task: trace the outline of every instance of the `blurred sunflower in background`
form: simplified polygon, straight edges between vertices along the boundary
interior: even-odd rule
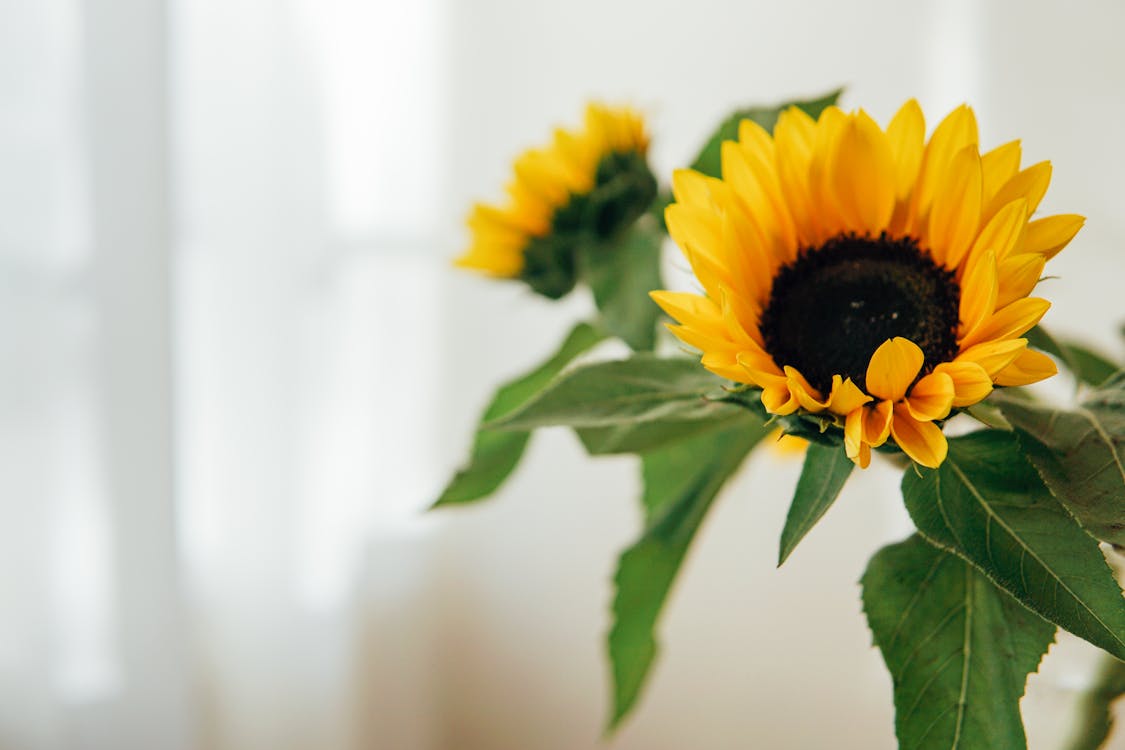
[[[1061,215],[1031,219],[1050,183],[1051,164],[1043,162],[1021,169],[1021,147],[1017,140],[980,155],[975,114],[965,105],[948,114],[926,143],[922,108],[908,100],[884,131],[863,110],[850,114],[831,106],[815,121],[796,107],[783,112],[772,135],[751,121],[742,121],[738,140],[723,143],[721,180],[683,169],[673,177],[674,204],[665,211],[669,233],[686,254],[703,294],[659,291],[651,295],[679,324],[669,327],[684,342],[702,352],[702,365],[725,378],[760,388],[764,409],[775,415],[814,415],[822,424],[842,428],[846,454],[861,467],[869,465],[871,450],[891,440],[917,463],[936,468],[948,451],[940,423],[955,410],[986,398],[995,386],[1028,385],[1053,375],[1057,367],[1046,355],[1028,348],[1024,335],[1050,307],[1048,301],[1030,296],[1046,265],[1081,229],[1083,216]]]
[[[610,239],[637,219],[651,204],[658,188],[646,161],[649,139],[642,117],[632,109],[592,103],[586,109],[583,127],[576,130],[556,129],[550,145],[525,151],[514,162],[514,178],[508,183],[506,201],[500,205],[475,204],[467,221],[472,237],[468,248],[455,264],[497,277],[523,280],[537,292],[555,300],[572,290],[578,278],[577,247],[582,241]]]

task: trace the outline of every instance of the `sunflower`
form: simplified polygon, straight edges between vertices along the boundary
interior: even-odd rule
[[[831,106],[815,121],[796,107],[781,114],[772,136],[752,121],[742,121],[738,139],[722,145],[722,180],[684,169],[673,176],[674,203],[665,212],[670,233],[687,257],[703,294],[659,291],[651,295],[679,324],[669,327],[684,342],[702,352],[702,365],[722,377],[760,388],[764,409],[775,415],[811,416],[823,425],[842,429],[846,455],[863,468],[869,464],[871,450],[891,440],[916,463],[936,468],[948,451],[940,424],[954,410],[980,402],[996,387],[1030,384],[1056,374],[1056,364],[1021,337],[1047,312],[1048,301],[1030,296],[1046,264],[1082,228],[1083,216],[1061,215],[1032,219],[1051,178],[1049,161],[1020,169],[1021,146],[1017,140],[980,155],[976,119],[967,105],[950,112],[926,143],[924,118],[917,101],[910,100],[883,130],[865,112],[847,113]]]
[[[649,140],[642,118],[633,109],[590,103],[586,109],[584,126],[578,130],[555,129],[552,144],[522,153],[514,163],[514,177],[507,187],[507,201],[501,205],[475,204],[467,221],[472,237],[468,250],[455,263],[500,278],[520,278],[544,295],[555,299],[569,292],[576,280],[575,246],[583,234],[607,238],[629,224],[648,208],[656,192],[656,183],[645,161]]]

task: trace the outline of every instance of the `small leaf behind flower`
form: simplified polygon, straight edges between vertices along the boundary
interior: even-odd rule
[[[897,737],[901,748],[1019,749],[1027,747],[1019,706],[1028,675],[1034,671],[1054,638],[1055,627],[1026,609],[967,562],[916,537],[880,550],[871,560],[862,580],[864,609],[870,627],[894,681]]]
[[[836,104],[843,91],[842,87],[814,99],[788,101],[775,106],[758,106],[738,110],[727,117],[709,139],[690,167],[695,170],[713,177],[721,177],[721,144],[725,141],[738,139],[739,124],[745,119],[752,120],[771,134],[781,112],[792,106],[798,107],[815,119],[829,106]]]
[[[590,427],[597,428],[662,421],[710,420],[723,417],[740,407],[718,401],[708,396],[719,390],[724,382],[700,366],[697,361],[685,358],[663,358],[648,354],[638,354],[628,359],[596,363],[576,368],[556,379],[551,385],[518,409],[486,426],[510,430],[527,430],[548,426]]]
[[[999,407],[1007,420],[1015,427],[1023,450],[1054,494],[1090,534],[1104,541],[1125,547],[1125,370],[1107,380],[1104,385],[1090,392],[1079,407],[1066,409],[1011,398],[1005,393],[996,393],[989,401]]]
[[[484,498],[499,488],[518,463],[529,439],[529,433],[525,431],[502,432],[481,427],[476,433],[468,464],[457,472],[433,507],[467,503]],[[526,375],[511,381],[499,388],[482,416],[482,424],[507,415],[528,401],[551,381],[571,361],[603,340],[606,336],[590,325],[582,322],[570,332],[560,348],[544,363]]]
[[[734,474],[752,448],[769,433],[769,429],[759,423],[749,422],[672,444],[643,457],[644,501],[647,519],[646,529],[640,540],[621,555],[615,579],[616,593],[613,605],[614,624],[608,637],[608,653],[612,667],[614,694],[609,729],[615,728],[633,707],[644,686],[657,653],[654,629],[685,555],[711,504],[728,478]]]
[[[632,229],[611,239],[582,242],[579,247],[579,266],[584,279],[591,289],[600,314],[603,327],[611,334],[621,339],[635,351],[650,351],[655,346],[657,325],[662,312],[649,296],[650,291],[663,288],[660,270],[662,236],[650,222],[638,222]]]
[[[1103,383],[1118,370],[1119,366],[1083,344],[1054,337],[1041,326],[1036,326],[1025,334],[1030,345],[1058,358],[1066,368],[1072,372],[1078,382],[1093,386],[1097,386]]]
[[[906,471],[901,485],[906,507],[919,531],[930,541],[965,558],[1025,606],[1050,621],[1121,658],[1125,658],[1125,600],[1097,544],[1052,495],[1020,451],[1015,434],[988,430],[949,440],[948,456],[938,469]]]
[[[854,464],[847,456],[842,446],[828,446],[811,442],[808,447],[802,471],[781,537],[778,566],[782,565],[798,544],[834,503],[852,471]]]

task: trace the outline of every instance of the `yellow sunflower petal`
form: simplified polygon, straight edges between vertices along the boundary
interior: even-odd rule
[[[1047,191],[1050,181],[1052,169],[1050,162],[1044,161],[1031,166],[1018,173],[1007,181],[992,198],[985,210],[984,215],[985,222],[998,212],[1002,207],[1015,200],[1025,198],[1028,203],[1028,211],[1029,215],[1034,213]]]
[[[963,104],[948,115],[939,123],[926,147],[916,187],[912,195],[911,216],[906,231],[916,231],[928,217],[934,197],[946,186],[946,172],[955,155],[969,146],[979,143],[978,130],[974,112]]]
[[[893,155],[885,134],[867,114],[861,111],[856,115],[849,118],[843,128],[828,166],[828,179],[837,203],[849,228],[859,234],[877,236],[887,227],[895,207],[896,189],[896,177]]]
[[[999,288],[997,307],[1004,307],[1017,299],[1024,297],[1031,293],[1043,274],[1046,260],[1043,256],[1035,253],[1025,253],[1004,259],[998,266]]]
[[[944,434],[938,426],[929,421],[918,421],[910,413],[906,404],[896,404],[894,408],[894,418],[891,425],[891,433],[897,445],[914,461],[930,468],[937,468],[945,459],[948,447]]]
[[[863,407],[863,441],[875,448],[885,443],[890,434],[893,415],[893,404],[889,401],[881,401],[881,402]]]
[[[934,369],[934,373],[942,373],[948,375],[953,383],[954,391],[952,406],[957,407],[966,407],[979,402],[989,395],[993,389],[992,379],[984,368],[976,362],[966,360],[938,364]]]
[[[828,405],[829,410],[840,416],[846,416],[859,407],[873,400],[871,396],[865,393],[849,378],[842,380],[839,375],[834,377],[834,382]]]
[[[768,382],[785,381],[784,374],[769,355],[764,352],[757,352],[748,347],[737,354],[737,360],[757,382],[764,387],[764,383]]]
[[[946,179],[934,196],[927,234],[928,244],[935,261],[949,268],[958,267],[978,233],[981,221],[981,166],[976,144],[971,144],[954,155],[946,172]]]
[[[836,150],[836,144],[841,137],[849,118],[838,107],[830,106],[824,110],[817,122],[816,137],[808,170],[808,181],[810,197],[815,209],[811,217],[815,222],[816,230],[815,245],[835,235],[852,230],[838,202],[836,193],[831,183],[830,159]]]
[[[716,189],[725,189],[724,184],[719,180],[689,169],[678,169],[673,172],[672,181],[672,191],[676,202],[702,208],[714,208],[716,204],[713,196]]]
[[[863,426],[865,407],[859,407],[848,414],[845,421],[844,434],[844,443],[846,456],[862,468],[866,468],[870,465],[871,449],[870,445],[863,441]]]
[[[944,419],[950,413],[955,395],[955,389],[953,381],[949,374],[935,371],[921,378],[913,387],[904,402],[910,415],[918,421],[930,421]]]
[[[974,345],[965,349],[955,357],[954,363],[973,363],[979,365],[991,378],[1014,360],[1027,347],[1027,340],[1022,338],[1008,340],[992,341]]]
[[[924,147],[925,123],[921,108],[915,99],[910,99],[902,106],[888,125],[886,133],[894,158],[896,177],[896,195],[899,200],[905,199],[914,185],[921,165]]]
[[[1026,199],[1018,199],[1003,207],[984,227],[974,242],[967,262],[971,263],[975,256],[991,251],[999,261],[1021,250],[1021,241],[1024,237],[1029,213]]]
[[[803,245],[811,245],[816,241],[818,232],[813,210],[808,178],[809,166],[816,135],[816,124],[806,113],[795,106],[782,112],[774,129],[775,153],[779,183],[788,205],[798,237]]]
[[[1073,214],[1065,214],[1046,217],[1030,222],[1027,226],[1024,248],[1028,252],[1042,253],[1048,261],[1060,252],[1073,238],[1085,223],[1085,217]]]
[[[1020,386],[1035,383],[1057,374],[1057,364],[1048,356],[1035,350],[1028,349],[1023,352],[1009,365],[996,376],[996,384],[1002,386]]]
[[[711,249],[710,255],[720,246],[721,232],[720,216],[707,210],[684,204],[675,203],[667,207],[665,216],[670,236],[682,246],[689,246],[700,251]]]
[[[776,181],[776,177],[772,172],[772,161],[767,163],[761,154],[750,153],[750,149],[735,141],[724,141],[721,147],[723,180],[733,187],[735,195],[740,199],[742,208],[771,241],[787,246],[794,245],[795,237],[792,222]]]
[[[982,193],[985,204],[989,203],[1003,185],[1018,172],[1021,158],[1021,144],[1019,140],[1015,140],[996,148],[982,155]]]
[[[890,424],[892,416],[892,404],[885,401],[873,406],[860,406],[848,413],[845,419],[844,440],[846,455],[863,468],[869,464],[871,448],[883,445],[890,433]]]
[[[999,281],[995,254],[990,250],[972,259],[963,279],[959,314],[961,330],[965,335],[970,334],[995,312],[999,291]]]
[[[922,350],[914,343],[901,337],[888,340],[878,347],[871,357],[866,376],[867,391],[876,397],[894,402],[902,399],[923,365],[924,357]]]
[[[772,278],[776,268],[781,262],[773,253],[774,245],[765,239],[755,226],[740,211],[727,211],[721,212],[721,261],[730,268],[729,282],[735,295],[733,302],[741,309],[760,311],[768,299]]]
[[[792,392],[788,378],[770,378],[763,386],[761,397],[762,403],[768,413],[784,416],[795,412],[800,406],[798,399]]]
[[[745,118],[740,124],[737,145],[745,155],[748,168],[760,186],[765,197],[773,207],[774,218],[779,222],[779,227],[788,241],[793,241],[793,228],[786,200],[779,181],[776,168],[776,146],[772,136],[757,123]]]
[[[959,343],[962,349],[966,348],[978,343],[1018,337],[1036,325],[1050,307],[1050,302],[1044,299],[1027,297],[1019,299],[1000,309]]]
[[[862,406],[854,409],[846,415],[844,429],[844,444],[847,457],[855,459],[858,456],[863,439],[864,409]]]
[[[783,370],[786,375],[790,392],[804,410],[814,413],[822,411],[826,408],[828,400],[823,398],[818,390],[811,386],[802,374],[795,368],[791,366],[784,366]],[[840,376],[835,376],[838,380]]]

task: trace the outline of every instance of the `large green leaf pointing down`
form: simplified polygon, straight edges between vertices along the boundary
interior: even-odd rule
[[[1058,502],[1020,452],[1014,434],[997,431],[983,431],[949,441],[948,457],[937,470],[906,471],[902,486],[906,506],[918,530],[931,541],[964,557],[1034,612],[1119,657],[1125,659],[1125,600],[1095,540],[1089,536]]]
[[[697,361],[685,358],[661,358],[648,354],[638,354],[629,359],[598,363],[576,368],[558,379],[536,397],[514,412],[487,426],[507,429],[528,430],[546,426],[607,427],[623,424],[662,421],[709,420],[724,417],[740,407],[706,397],[720,389],[724,382],[700,367]]]
[[[1017,431],[1022,447],[1054,494],[1090,533],[1102,540],[1125,547],[1125,372],[1118,373],[1092,392],[1078,408],[1062,409],[1015,399],[999,393],[989,400],[999,405],[1004,416]]]
[[[870,562],[862,580],[864,609],[870,626],[893,679],[897,735],[902,749],[1016,750],[1027,747],[1019,707],[1028,674],[1034,672],[1056,633],[1054,626],[1030,612],[962,559],[932,546],[916,536],[883,549]]]
[[[476,433],[468,465],[458,471],[435,504],[435,507],[472,502],[490,495],[501,485],[519,462],[529,438],[528,431],[514,431],[506,432],[481,428]],[[482,416],[482,424],[509,414],[536,394],[576,357],[591,348],[603,339],[604,335],[588,324],[582,323],[573,329],[557,352],[547,361],[531,372],[504,385],[498,390]]]
[[[670,445],[643,457],[644,503],[648,520],[643,537],[622,555],[615,578],[616,594],[613,604],[614,623],[608,638],[608,651],[612,666],[614,690],[610,727],[616,726],[635,704],[657,653],[654,628],[683,559],[695,534],[717,494],[750,451],[769,432],[765,426],[751,422]]]
[[[854,466],[842,446],[830,446],[812,443],[808,447],[803,468],[781,537],[778,566],[782,565],[797,545],[833,504],[851,473]]]

